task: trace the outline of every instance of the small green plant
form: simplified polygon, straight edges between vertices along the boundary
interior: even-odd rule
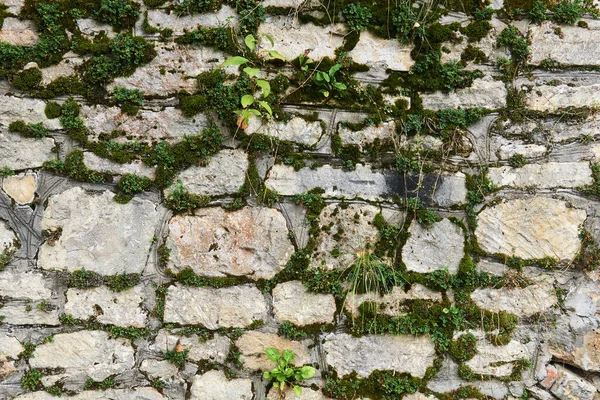
[[[32,369],[27,371],[21,379],[21,387],[27,390],[34,391],[42,387],[41,380],[43,376],[41,372],[36,369]]]
[[[201,196],[194,194],[188,192],[181,180],[177,180],[173,187],[172,191],[169,194],[166,199],[166,206],[174,211],[179,213],[191,211],[205,206],[210,202],[210,198],[207,196]]]
[[[337,81],[335,75],[341,69],[341,64],[335,64],[330,68],[328,72],[317,70],[314,74],[314,82],[317,86],[321,88],[320,92],[324,97],[328,98],[334,89],[342,90],[342,91],[347,89],[347,86],[343,83]]]
[[[7,166],[2,166],[4,167],[0,168],[0,177],[6,177],[11,176],[15,174],[14,172],[11,168]]]
[[[561,0],[559,4],[553,9],[554,13],[553,18],[555,22],[563,24],[567,24],[572,25],[576,23],[584,14],[586,10],[584,5],[581,0],[575,0],[571,1],[567,0]]]
[[[144,92],[140,90],[136,89],[129,89],[122,87],[116,87],[113,94],[116,102],[126,114],[131,115],[136,115],[138,111],[140,106],[144,105]]]
[[[165,352],[164,355],[164,359],[175,365],[180,369],[184,367],[186,360],[187,355],[190,351],[187,349],[181,349],[179,344],[174,350]]]
[[[277,366],[270,371],[264,372],[263,377],[272,381],[274,387],[279,389],[282,394],[288,385],[292,387],[293,391],[298,395],[302,395],[302,388],[294,383],[307,379],[309,379],[315,375],[315,369],[310,366],[295,367],[295,366],[291,364],[295,356],[293,350],[284,350],[282,354],[275,348],[268,348],[264,351],[268,359],[277,364]]]
[[[509,158],[508,161],[509,165],[514,168],[518,168],[522,167],[527,163],[527,159],[524,155],[520,154],[515,154]]]
[[[118,29],[125,29],[134,26],[140,13],[139,10],[140,6],[136,2],[125,0],[100,0],[100,7],[95,14],[95,18],[102,22],[107,23]]]
[[[351,30],[356,31],[360,31],[366,29],[369,25],[372,15],[371,11],[367,8],[359,4],[351,3],[346,6],[342,12],[342,14]]]
[[[45,114],[48,119],[52,119],[60,117],[62,108],[58,103],[50,101],[46,104],[45,109]]]
[[[529,48],[527,40],[523,36],[515,26],[510,26],[504,29],[500,34],[497,41],[498,46],[508,48],[510,52],[514,62],[518,64],[525,61],[529,54]]]
[[[533,3],[531,10],[528,12],[527,16],[531,21],[535,23],[539,23],[543,21],[548,19],[546,13],[547,9],[545,4],[542,1],[538,0]]]
[[[150,179],[146,177],[141,177],[134,174],[124,174],[121,178],[118,183],[118,187],[122,192],[126,194],[131,195],[142,192],[148,188],[152,183]]]
[[[9,131],[17,132],[27,137],[32,137],[38,139],[48,136],[49,130],[44,127],[42,123],[29,123],[25,124],[25,122],[21,120],[17,120],[9,124]]]

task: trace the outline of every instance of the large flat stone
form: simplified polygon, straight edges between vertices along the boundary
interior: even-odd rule
[[[35,303],[18,301],[5,303],[0,310],[0,315],[4,315],[3,322],[12,325],[42,325],[55,326],[60,325],[58,310],[56,309],[45,311],[38,309]]]
[[[556,380],[550,390],[555,396],[561,400],[591,400],[597,397],[597,390],[593,383],[588,381],[560,365],[556,365],[558,375]]]
[[[288,60],[292,60],[304,53],[306,49],[310,50],[308,56],[314,60],[319,60],[324,57],[335,58],[334,51],[343,44],[343,36],[347,33],[344,24],[339,24],[322,26],[316,26],[312,23],[300,24],[292,18],[281,16],[266,17],[268,18],[258,27],[258,35],[262,35],[267,34],[273,39],[274,43],[273,49],[277,51]],[[263,39],[263,48],[270,49],[270,43]]]
[[[466,365],[476,374],[488,375],[498,377],[506,377],[512,374],[514,366],[514,361],[522,359],[529,359],[531,356],[526,346],[515,340],[512,340],[505,345],[500,346],[490,343],[485,337],[481,340],[477,341],[477,352],[473,358],[466,362]]]
[[[198,274],[204,276],[247,276],[253,279],[270,278],[283,269],[294,249],[288,238],[288,232],[283,215],[275,209],[256,207],[247,207],[234,212],[229,212],[219,208],[206,208],[199,211],[194,215],[174,216],[169,223],[169,233],[167,244],[171,251],[168,267],[175,271],[190,267]]]
[[[78,331],[78,332],[58,334],[54,336],[53,341],[37,346],[29,363],[32,368],[63,368],[68,376],[90,377],[96,381],[100,381],[112,375],[122,373],[134,367],[134,350],[126,339],[110,339],[108,333],[101,331]]]
[[[138,286],[121,292],[114,292],[105,287],[100,287],[88,289],[69,288],[66,293],[67,301],[64,309],[66,314],[71,314],[74,318],[85,320],[92,316],[100,323],[122,326],[144,327],[147,320],[147,313],[139,306],[144,298],[142,287]]]
[[[256,321],[267,319],[267,305],[263,294],[253,285],[234,286],[220,289],[193,287],[187,287],[176,285],[170,287],[165,302],[164,322],[179,323],[183,325],[202,325],[208,329],[229,328],[233,327],[240,328],[246,327]]]
[[[72,271],[82,269],[108,275],[124,273],[141,273],[145,268],[148,254],[158,221],[158,213],[154,204],[150,201],[133,198],[128,204],[120,204],[113,201],[113,192],[105,191],[100,194],[90,194],[78,187],[76,187],[50,197],[48,205],[44,212],[41,224],[42,229],[50,230],[63,229],[59,239],[54,242],[45,242],[39,250],[39,264],[42,268]]]
[[[250,379],[228,379],[222,371],[208,371],[202,375],[198,375],[194,377],[191,388],[191,400],[220,400],[224,399],[247,400],[253,399],[252,382]]]
[[[301,117],[295,116],[286,122],[271,120],[267,121],[258,117],[251,117],[248,123],[248,127],[244,130],[246,134],[251,134],[258,133],[273,137],[282,140],[289,141],[308,146],[313,146],[317,144],[325,132],[320,121],[308,121]]]
[[[3,335],[0,339],[0,362],[9,359],[17,359],[19,355],[24,349],[20,342],[15,338],[11,336]]]
[[[37,175],[33,173],[25,173],[17,175],[6,177],[2,180],[2,190],[18,203],[21,204],[26,204],[33,201],[37,184]]]
[[[241,353],[240,359],[244,364],[244,368],[253,371],[257,370],[266,371],[271,370],[276,365],[265,356],[265,349],[271,347],[276,349],[281,353],[287,349],[292,350],[295,356],[293,364],[299,366],[311,363],[310,353],[306,342],[291,341],[283,338],[275,334],[251,331],[242,335],[235,343]]]
[[[563,260],[572,259],[578,251],[581,244],[578,236],[579,228],[586,218],[586,211],[574,208],[569,208],[566,202],[550,198],[540,197],[532,197],[505,201],[497,205],[486,208],[478,215],[478,226],[476,230],[479,245],[487,252],[511,255],[527,259],[536,258],[553,257]]]
[[[36,44],[38,40],[38,35],[36,31],[35,24],[29,20],[21,20],[17,18],[9,17],[5,17],[0,30],[0,42],[6,42],[16,46],[32,46]]]
[[[332,334],[325,336],[323,345],[326,363],[335,368],[340,377],[355,371],[360,378],[367,378],[374,370],[390,370],[402,373],[408,373],[415,377],[423,378],[428,367],[432,366],[436,356],[434,344],[427,336],[416,337],[407,335],[395,336],[365,336],[358,338],[345,334]]]
[[[414,64],[411,55],[412,46],[400,44],[398,40],[392,39],[388,40],[375,37],[374,35],[367,31],[360,32],[360,39],[354,48],[349,54],[355,62],[366,65],[373,69],[380,69],[384,71],[388,69],[396,71],[409,71]]]
[[[471,87],[459,89],[446,93],[439,91],[431,94],[427,93],[421,94],[423,107],[427,109],[437,110],[449,108],[462,108],[481,107],[489,109],[498,109],[506,106],[506,101],[507,91],[503,82],[489,77],[475,79]]]
[[[199,115],[192,119],[183,116],[180,110],[170,107],[157,111],[143,109],[139,111],[137,116],[132,116],[124,113],[117,107],[106,107],[98,105],[90,106],[84,105],[81,109],[80,115],[87,127],[93,132],[96,137],[101,134],[109,134],[115,130],[122,130],[133,140],[149,141],[156,140],[180,141],[186,136],[199,135],[202,129],[207,127],[209,123],[203,115]]]
[[[85,152],[83,161],[87,168],[97,171],[120,175],[127,174],[133,174],[150,178],[151,180],[154,176],[154,170],[156,169],[146,166],[141,160],[135,160],[130,163],[121,164],[107,159],[102,158],[90,152]]]
[[[276,319],[280,321],[287,321],[299,326],[323,323],[333,323],[336,310],[335,298],[332,295],[308,293],[307,289],[301,281],[292,281],[279,284],[273,290],[273,311]]]
[[[45,114],[45,109],[46,103],[42,100],[30,98],[22,98],[0,94],[0,134],[6,133],[3,128],[7,128],[13,122],[17,120],[22,120],[26,123],[37,123],[42,122],[44,126],[52,130],[61,129],[60,122],[56,119],[48,119]],[[19,135],[8,134],[12,137]],[[51,139],[41,139],[42,141]],[[29,151],[29,146],[27,146]]]
[[[52,151],[55,145],[54,139],[50,138],[37,139],[24,137],[17,133],[8,132],[0,127],[0,167],[7,167],[13,170],[21,170],[31,168],[40,168],[45,161],[55,158],[56,156]]]
[[[552,282],[547,281],[538,283],[522,288],[502,288],[498,289],[490,288],[477,288],[471,295],[471,299],[480,307],[496,313],[502,311],[512,313],[520,317],[525,317],[539,313],[543,313],[558,303],[558,302]]]
[[[408,230],[410,236],[406,242],[402,250],[402,259],[406,266],[407,270],[422,273],[428,273],[437,270],[446,270],[452,274],[457,273],[460,262],[464,255],[464,238],[462,230],[448,219],[444,219],[428,228],[423,226],[414,219]]]
[[[548,21],[544,21],[538,26],[534,25],[530,25],[529,38],[531,42],[530,49],[530,57],[529,61],[531,64],[538,65],[544,60],[551,60],[563,65],[594,66],[600,65],[600,49],[597,45],[600,40],[600,30],[586,29],[574,26],[562,25],[555,25]],[[560,35],[556,34],[556,28],[560,29]]]
[[[4,271],[0,273],[0,292],[4,297],[15,298],[28,298],[32,300],[41,300],[50,298],[52,293],[51,289],[47,287],[44,277],[41,273],[31,272],[22,272]]]
[[[214,362],[224,364],[230,349],[231,340],[228,337],[215,334],[212,339],[206,340],[195,334],[183,336],[172,333],[162,328],[155,337],[154,342],[149,349],[159,353],[164,353],[168,351],[172,351],[178,343],[182,345],[184,349],[188,351],[187,359],[197,362],[203,361]]]
[[[600,101],[600,76],[592,73],[570,74],[544,73],[540,73],[528,78],[519,78],[516,84],[520,87],[526,87],[532,89],[527,91],[524,99],[524,103],[527,108],[536,111],[556,111],[571,107],[577,108],[586,107],[595,107]]]
[[[568,162],[564,163],[552,162],[541,164],[528,164],[520,168],[515,168],[508,166],[490,168],[488,172],[487,176],[496,186],[506,186],[520,188],[532,187],[545,188],[575,188],[592,183],[592,172],[588,162]]]
[[[42,75],[41,85],[44,86],[61,77],[68,77],[76,74],[76,68],[84,63],[84,58],[74,52],[70,51],[63,55],[62,60],[56,64],[46,67],[41,69]]]
[[[387,142],[396,136],[396,123],[392,121],[390,122],[383,122],[376,126],[370,125],[358,131],[353,131],[343,126],[339,126],[338,131],[343,144],[346,145],[357,145],[362,150],[367,145],[372,143],[376,140],[383,142]]]
[[[168,28],[172,30],[175,35],[179,35],[184,33],[184,31],[190,31],[196,29],[200,26],[204,28],[213,28],[225,26],[231,24],[231,20],[237,17],[235,10],[228,5],[224,5],[216,12],[212,12],[190,15],[179,15],[174,12],[170,12],[159,9],[148,10],[148,21],[150,25],[160,29]]]
[[[249,163],[247,154],[241,150],[223,150],[212,157],[206,166],[193,166],[179,173],[175,180],[180,180],[188,191],[195,194],[215,196],[229,194],[235,194],[241,188],[245,181]],[[170,187],[167,193],[173,189]]]
[[[131,389],[109,389],[100,391],[96,390],[84,391],[78,394],[71,396],[62,395],[61,398],[73,400],[166,400],[167,398],[162,396],[156,389],[148,387],[138,387]],[[21,400],[56,400],[56,397],[44,391],[38,391],[24,394],[17,396],[16,399]]]

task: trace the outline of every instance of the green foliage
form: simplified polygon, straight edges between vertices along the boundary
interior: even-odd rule
[[[4,269],[9,263],[12,259],[15,252],[15,251],[12,247],[8,246],[1,252],[0,253],[0,271],[3,271]],[[0,176],[5,176],[7,175],[2,175],[2,171],[4,170],[0,169]]]
[[[97,20],[108,24],[119,30],[128,29],[134,26],[140,14],[139,10],[140,6],[135,2],[128,0],[100,0],[100,6],[94,15]]]
[[[342,14],[351,30],[356,31],[360,31],[366,29],[369,25],[372,15],[371,11],[367,8],[359,4],[351,3],[343,9]]]
[[[418,160],[413,159],[409,156],[397,155],[394,167],[397,172],[403,173],[415,171],[419,171],[422,167],[422,163]]]
[[[25,342],[22,344],[24,349],[19,355],[21,357],[25,359],[28,359],[33,358],[33,354],[37,346],[30,342]]]
[[[6,177],[11,176],[15,174],[14,171],[7,166],[2,166],[4,167],[0,168],[0,177]]]
[[[26,91],[29,90],[38,89],[40,85],[42,78],[42,74],[40,69],[36,68],[28,68],[17,74],[12,78],[11,82],[14,87],[20,90]]]
[[[75,150],[68,155],[65,159],[64,167],[63,171],[54,170],[57,173],[63,173],[67,176],[76,180],[84,182],[98,183],[102,183],[106,180],[103,174],[88,169],[83,162],[83,151],[79,150]],[[54,164],[48,164],[44,163],[44,167],[50,168]]]
[[[407,44],[413,39],[414,35],[413,27],[418,20],[417,14],[410,1],[402,1],[392,12],[392,24],[398,33],[400,42]]]
[[[461,363],[469,360],[475,356],[477,352],[476,343],[477,342],[475,337],[472,333],[468,333],[460,336],[455,340],[450,343],[449,352],[450,356],[458,363]]]
[[[83,269],[73,271],[70,275],[68,279],[67,285],[70,287],[83,288],[96,287],[101,285],[105,282],[101,275],[91,271],[87,271],[84,267]]]
[[[30,137],[38,139],[48,136],[49,130],[43,126],[43,123],[31,123],[25,124],[25,122],[21,120],[13,122],[9,124],[9,131],[17,132],[22,134],[23,136]]]
[[[179,15],[190,15],[209,12],[214,12],[218,11],[221,7],[221,0],[184,0],[175,4],[174,11]]]
[[[294,383],[313,377],[315,374],[315,369],[310,366],[295,367],[295,366],[291,364],[295,356],[293,350],[284,350],[281,355],[276,348],[268,348],[264,351],[268,359],[277,364],[277,366],[268,372],[264,372],[263,377],[272,381],[274,387],[279,389],[282,393],[289,384],[293,390],[298,396],[302,394],[302,388]]]
[[[165,360],[166,360],[175,365],[180,369],[182,369],[185,365],[187,355],[190,351],[187,349],[180,351],[176,351],[179,349],[175,349],[175,350],[165,352],[163,356]]]
[[[265,14],[264,7],[260,4],[260,0],[236,0],[235,4],[237,12],[239,16],[240,28],[242,35],[256,34],[259,24],[265,21]]]
[[[549,18],[546,14],[547,8],[543,1],[538,0],[533,3],[531,10],[527,13],[527,17],[534,23],[539,23]]]
[[[335,64],[326,72],[324,71],[316,70],[313,76],[313,80],[316,86],[320,88],[319,92],[325,97],[329,97],[334,90],[345,91],[347,87],[344,83],[338,82],[336,78],[336,73],[341,69],[341,64]]]
[[[124,272],[117,275],[108,276],[104,278],[105,283],[107,287],[111,290],[115,292],[119,292],[124,291],[139,284],[140,280],[140,275],[136,273],[128,274]]]
[[[147,189],[151,186],[152,182],[149,178],[145,177],[141,177],[134,174],[124,174],[121,178],[118,183],[118,187],[122,192],[126,194],[131,195],[142,192]]]
[[[289,322],[285,321],[286,322],[282,322],[279,328],[279,334],[284,337],[291,340],[302,340],[307,337],[307,333],[303,330],[298,328],[293,324]]]
[[[41,379],[43,376],[41,372],[36,369],[31,369],[25,373],[21,379],[21,387],[26,390],[35,391],[42,388]]]
[[[591,165],[592,173],[592,178],[593,182],[589,185],[588,185],[583,188],[583,192],[588,195],[591,195],[600,198],[600,163],[594,163]]]
[[[206,196],[201,196],[190,193],[185,188],[181,180],[177,180],[166,199],[165,205],[169,208],[178,213],[189,212],[201,207],[205,207],[210,201],[210,197]]]
[[[573,25],[584,15],[586,11],[585,6],[582,0],[561,0],[555,7],[553,11],[553,20],[558,23],[565,24]]]
[[[407,393],[414,393],[421,387],[421,383],[419,379],[414,378],[410,376],[397,376],[390,374],[385,374],[382,380],[381,387],[386,395],[398,396]]]
[[[138,89],[129,89],[122,87],[115,87],[114,90],[114,96],[115,100],[122,110],[129,115],[136,115],[138,111],[140,106],[144,105],[144,92]]]
[[[62,108],[58,103],[54,102],[50,102],[46,103],[45,110],[45,114],[48,119],[52,119],[60,117]]]
[[[478,121],[485,115],[485,110],[479,106],[478,108],[458,109],[443,109],[438,111],[436,115],[437,117],[437,127],[442,130],[453,128],[466,128]]]
[[[527,159],[524,155],[520,154],[513,154],[508,160],[508,162],[511,167],[518,168],[522,167],[527,163]]]
[[[523,36],[515,26],[510,26],[504,29],[500,34],[497,41],[498,46],[508,48],[514,61],[517,63],[525,62],[525,61],[529,54],[529,48],[527,40]]]
[[[479,21],[474,21],[465,27],[461,29],[461,32],[467,36],[469,42],[477,42],[484,38],[488,35],[488,32],[492,29],[492,25],[486,20],[477,20]]]

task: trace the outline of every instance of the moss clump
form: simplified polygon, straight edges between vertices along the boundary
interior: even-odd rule
[[[210,46],[217,48],[217,49],[225,51],[231,54],[236,54],[238,51],[238,47],[234,37],[232,31],[224,27],[212,28],[207,28],[201,27],[197,29],[189,32],[175,39],[175,43],[186,44],[196,44]]]
[[[48,119],[54,119],[60,117],[62,108],[58,103],[54,102],[48,102],[45,107],[45,114]]]
[[[363,6],[359,4],[350,3],[342,10],[342,14],[347,24],[351,30],[356,31],[360,31],[368,28],[372,15],[369,8]]]
[[[129,89],[122,87],[115,87],[113,94],[115,100],[122,110],[124,112],[129,115],[136,115],[138,111],[140,106],[144,105],[144,92],[140,90],[136,89]]]
[[[117,185],[121,192],[127,195],[131,195],[142,192],[148,189],[152,185],[152,181],[146,177],[141,177],[134,174],[124,174],[119,181]]]
[[[450,343],[449,354],[456,362],[461,363],[469,360],[475,356],[477,352],[476,343],[476,339],[474,335],[470,333],[459,336],[456,340],[454,340]]]
[[[140,8],[139,4],[128,0],[100,0],[99,8],[94,14],[95,18],[112,26],[117,30],[128,29],[134,26],[140,14],[139,8]]]
[[[40,69],[36,68],[28,68],[13,76],[11,82],[14,87],[20,90],[26,91],[31,90],[38,89],[40,85],[42,78],[42,74]]]
[[[488,62],[488,56],[481,50],[469,44],[461,54],[461,63],[464,64],[468,62],[472,61],[478,64],[482,64]]]
[[[468,42],[477,42],[486,37],[488,33],[492,28],[491,24],[485,20],[479,21],[474,21],[465,27],[461,29],[461,33],[468,37]]]
[[[585,14],[586,10],[584,3],[580,0],[561,0],[555,7],[553,11],[553,20],[558,23],[565,24],[573,25]]]
[[[199,94],[197,95],[180,95],[179,98],[180,101],[179,106],[183,115],[187,117],[192,117],[200,113],[202,113],[206,110],[207,102],[206,96]]]
[[[122,274],[104,277],[106,278],[104,280],[107,287],[111,290],[115,292],[120,292],[126,290],[139,284],[140,280],[140,275],[136,273],[130,274],[123,272]]]
[[[17,120],[9,124],[9,131],[18,132],[24,136],[39,139],[48,136],[49,130],[44,127],[42,123],[29,123],[25,124],[25,122],[21,120]]]
[[[165,203],[166,206],[177,213],[189,212],[201,207],[205,207],[210,201],[210,197],[206,196],[201,196],[190,193],[185,188],[179,179],[175,184],[169,195],[167,197]]]
[[[497,43],[499,47],[504,47],[508,48],[511,54],[512,58],[515,63],[520,63],[525,62],[529,54],[529,46],[527,41],[519,31],[514,26],[510,26],[502,31],[498,37]]]

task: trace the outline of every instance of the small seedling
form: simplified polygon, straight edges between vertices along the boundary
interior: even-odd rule
[[[320,92],[324,97],[328,98],[331,92],[334,88],[340,90],[345,90],[347,89],[346,85],[342,83],[337,81],[335,76],[341,67],[341,64],[335,64],[330,68],[328,72],[320,71],[316,71],[314,75],[314,81],[317,86],[321,87]]]
[[[283,393],[287,385],[291,386],[294,392],[298,395],[302,395],[302,388],[294,383],[313,377],[315,374],[315,369],[310,366],[295,367],[295,366],[291,364],[295,356],[293,350],[284,350],[281,355],[276,348],[266,348],[265,353],[269,359],[278,365],[270,371],[264,373],[264,378],[272,381],[274,387],[279,389],[280,393],[280,398],[283,398]]]

